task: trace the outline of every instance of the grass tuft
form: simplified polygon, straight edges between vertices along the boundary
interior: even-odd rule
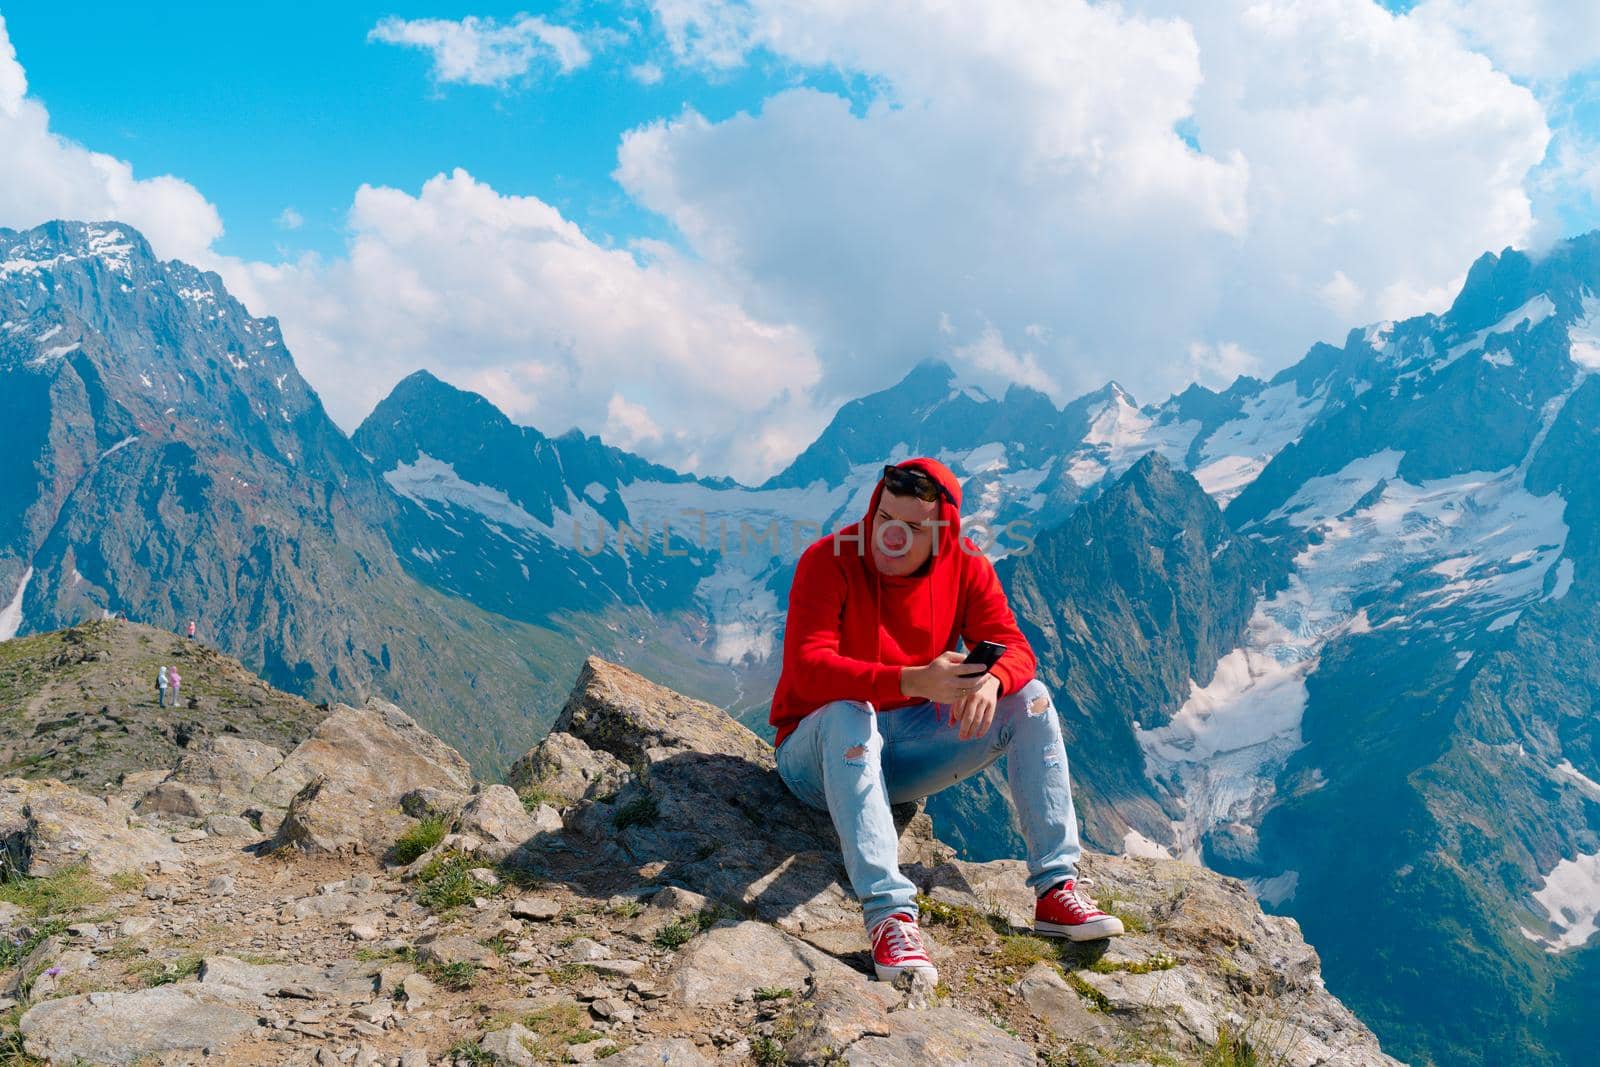
[[[428,816],[419,820],[396,840],[392,850],[392,857],[396,863],[404,865],[412,863],[438,844],[446,834],[447,828],[444,819],[438,816]]]
[[[441,988],[454,992],[464,992],[472,988],[476,980],[480,967],[477,963],[470,961],[459,961],[451,963],[441,963],[433,961],[423,968],[424,975]]]
[[[201,968],[203,958],[198,955],[187,955],[164,961],[148,959],[132,967],[129,972],[138,978],[145,987],[154,987],[174,983],[197,976]]]
[[[941,927],[966,942],[985,942],[993,935],[1010,936],[1011,928],[1008,920],[999,915],[984,915],[969,907],[946,903],[924,895],[918,895],[915,900],[919,913],[919,921],[927,926]]]
[[[712,906],[701,910],[693,915],[680,917],[658,931],[653,942],[660,948],[674,951],[680,948],[695,936],[709,928],[717,922],[728,916],[728,912],[720,906]]]
[[[471,877],[470,870],[483,864],[479,861],[460,852],[451,852],[432,861],[419,873],[418,903],[436,912],[445,912],[471,904],[477,896],[494,896],[502,888],[484,886]]]
[[[106,895],[104,888],[92,878],[86,866],[78,865],[47,877],[31,877],[23,875],[13,875],[0,884],[0,900],[26,909],[35,916],[70,913],[102,901]]]
[[[1015,934],[1002,937],[999,958],[1001,965],[1014,968],[1023,968],[1041,962],[1058,960],[1060,951],[1057,945],[1045,939],[1029,934]]]
[[[612,819],[613,827],[619,831],[634,825],[654,825],[659,817],[658,803],[654,795],[647,792],[641,794],[620,807],[614,814]]]

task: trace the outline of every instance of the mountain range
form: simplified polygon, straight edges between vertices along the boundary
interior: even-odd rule
[[[999,395],[930,359],[884,390],[848,402],[795,462],[757,487],[674,471],[575,431],[551,438],[423,371],[401,381],[352,436],[340,432],[294,367],[275,320],[250,316],[213,275],[156,256],[125,224],[58,222],[0,238],[0,639],[114,611],[170,629],[197,618],[201,635],[277,685],[313,699],[381,695],[401,703],[488,773],[499,772],[555,719],[548,687],[594,651],[764,728],[794,558],[818,534],[860,516],[882,462],[935,454],[963,480],[964,518],[992,554],[1062,712],[1087,842],[1112,852],[1176,855],[1248,879],[1265,905],[1296,917],[1324,959],[1327,982],[1399,1057],[1417,1062],[1567,1064],[1587,1060],[1586,1006],[1600,989],[1600,952],[1587,945],[1600,913],[1599,585],[1600,502],[1590,470],[1600,423],[1600,233],[1570,239],[1537,256],[1510,249],[1480,257],[1446,311],[1353,329],[1340,346],[1318,343],[1284,371],[1141,406],[1116,383],[1062,406],[1019,384]],[[1000,774],[989,773],[929,802],[940,835],[979,861],[1017,853]]]

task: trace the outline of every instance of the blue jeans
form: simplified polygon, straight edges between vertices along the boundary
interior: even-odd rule
[[[829,812],[840,839],[845,866],[869,928],[897,911],[916,915],[915,886],[899,871],[899,842],[889,805],[925,797],[976,773],[1006,754],[1008,782],[1027,848],[1028,883],[1037,896],[1064,879],[1075,877],[1080,848],[1064,743],[1049,690],[1036,678],[1022,688],[1000,698],[988,733],[963,742],[958,727],[947,722],[949,706],[925,702],[878,713],[865,701],[834,701],[805,716],[777,750],[777,768],[787,787],[804,803]]]

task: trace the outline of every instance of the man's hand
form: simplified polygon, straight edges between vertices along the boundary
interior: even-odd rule
[[[976,690],[983,679],[989,677],[977,666],[964,663],[965,654],[951,650],[943,653],[928,664],[918,667],[904,667],[901,671],[901,690],[904,695],[943,704],[954,704]]]
[[[968,693],[953,705],[951,711],[951,721],[960,727],[959,739],[965,741],[985,735],[990,727],[995,713],[1000,685],[999,680],[991,674],[985,674],[976,688]]]

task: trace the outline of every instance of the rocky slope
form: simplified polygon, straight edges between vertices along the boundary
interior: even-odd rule
[[[843,888],[828,820],[789,801],[773,770],[770,749],[718,709],[662,688],[623,668],[591,657],[551,734],[515,766],[512,786],[477,783],[461,758],[392,705],[337,706],[287,753],[225,735],[191,739],[169,775],[131,773],[103,797],[47,779],[8,778],[0,788],[0,828],[14,873],[0,889],[7,1062],[423,1065],[584,1062],[605,1058],[617,1064],[1205,1063],[1388,1064],[1372,1037],[1321,985],[1316,957],[1291,920],[1263,915],[1240,883],[1179,862],[1091,856],[1086,867],[1134,932],[1112,944],[1063,947],[1016,931],[1030,904],[1015,862],[963,863],[931,835],[925,814],[903,813],[902,856],[920,886],[944,981],[934,990],[868,982],[859,912]]]
[[[284,348],[276,320],[251,316],[214,275],[175,261],[160,262],[137,231],[121,225],[57,222],[22,232],[0,229],[0,604],[0,637],[52,629],[117,611],[172,631],[195,618],[206,641],[235,655],[276,685],[314,699],[382,694],[402,700],[488,767],[508,764],[556,711],[528,678],[572,671],[580,658],[567,636],[490,613],[408,575],[383,531],[400,508],[392,492],[328,417]]]
[[[88,790],[108,789],[120,776],[175,767],[188,748],[211,738],[228,737],[286,750],[307,737],[326,712],[297,697],[272,688],[240,664],[197,641],[128,621],[98,620],[69,629],[0,642],[0,775],[49,776]],[[181,706],[160,707],[155,679],[162,665],[177,668],[182,676]]]

